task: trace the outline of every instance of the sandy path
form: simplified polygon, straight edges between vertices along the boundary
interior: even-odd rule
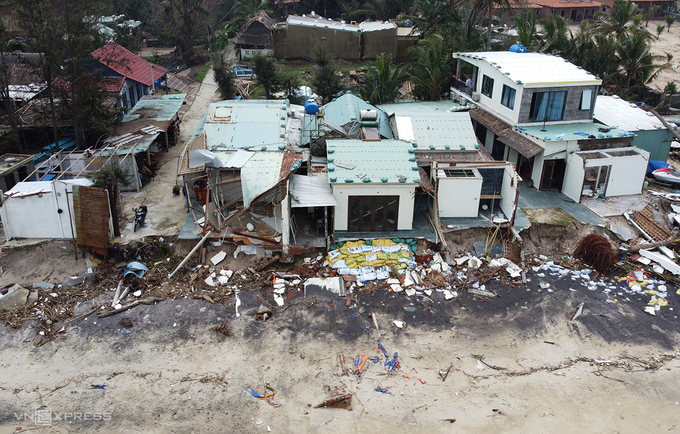
[[[153,181],[148,184],[138,193],[123,193],[123,209],[125,223],[121,225],[122,242],[140,239],[148,235],[174,236],[178,234],[186,218],[186,200],[183,195],[175,196],[171,190],[176,183],[181,183],[181,179],[176,176],[180,156],[186,143],[192,136],[210,103],[218,101],[217,87],[212,69],[210,69],[199,89],[195,87],[190,88],[186,101],[188,108],[180,110],[181,127],[179,145],[170,148],[169,152],[163,154],[161,165]],[[145,226],[133,233],[133,215],[132,208],[139,205],[143,201],[149,207]]]

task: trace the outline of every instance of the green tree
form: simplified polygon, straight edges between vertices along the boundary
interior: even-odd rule
[[[269,3],[265,0],[242,0],[244,1],[239,1],[237,5],[229,16],[232,22],[240,28],[244,24],[253,17],[260,11],[264,11],[269,15],[275,15]]]
[[[204,0],[167,0],[165,3],[165,15],[173,31],[178,52],[181,56],[184,63],[189,66],[194,65],[194,45],[199,35],[207,31],[207,24],[209,17],[208,11],[204,9]]]
[[[665,28],[665,25],[661,24],[658,24],[656,29],[657,39],[658,41],[660,38],[660,36]]]
[[[659,5],[650,5],[644,13],[643,15],[643,19],[645,22],[645,27],[648,27],[649,21],[653,18],[655,14],[659,12],[661,8]]]
[[[672,103],[672,98],[677,92],[677,84],[673,81],[669,81],[664,88],[664,92],[667,96],[666,98],[667,102],[667,106],[670,107]]]
[[[373,104],[381,104],[394,102],[398,94],[399,88],[403,82],[403,75],[401,67],[392,64],[392,54],[384,54],[377,57],[375,66],[368,68],[365,74],[365,83],[360,89],[360,94],[363,99]]]
[[[665,20],[667,24],[667,32],[670,32],[671,25],[674,23],[676,16],[673,14],[668,14],[665,16]]]
[[[449,89],[452,78],[452,70],[451,66],[452,60],[451,53],[446,46],[442,38],[438,36],[431,36],[423,40],[416,46],[411,48],[408,53],[411,59],[407,69],[408,78],[414,83],[414,92],[417,97],[422,99],[435,101],[440,99],[443,94]]]
[[[215,80],[218,86],[218,90],[222,99],[234,99],[237,92],[233,71],[233,66],[225,61],[225,57],[223,52],[218,52],[213,57],[213,68]]]
[[[255,75],[255,80],[257,84],[263,86],[265,93],[267,99],[271,97],[272,90],[280,84],[280,78],[275,61],[271,56],[265,56],[258,53],[253,58],[253,65],[254,63],[253,71]]]
[[[638,6],[630,0],[615,0],[610,14],[605,11],[596,12],[595,15],[594,27],[602,34],[613,33],[617,39],[621,39],[631,26],[630,22],[634,20],[639,11]]]
[[[121,236],[119,219],[120,211],[118,206],[120,191],[120,186],[128,186],[131,182],[131,175],[121,168],[117,161],[111,161],[90,177],[93,183],[92,187],[105,188],[108,192],[109,204],[111,209],[114,234],[117,238]]]
[[[337,73],[337,69],[329,51],[327,43],[323,42],[316,45],[313,49],[313,59],[318,67],[312,79],[312,87],[318,95],[322,97],[324,103],[328,102],[334,96],[345,89]]]
[[[553,54],[562,53],[569,49],[570,41],[572,35],[569,29],[570,20],[564,18],[556,15],[550,15],[550,17],[539,21],[543,29],[544,36],[543,49],[544,52]]]
[[[657,76],[663,67],[658,65],[654,64],[654,57],[651,52],[651,48],[645,33],[636,31],[629,34],[625,32],[618,43],[616,48],[617,56],[617,62],[619,65],[622,77],[622,83],[626,88],[630,88],[634,84],[637,86],[642,86],[648,83]]]
[[[530,9],[530,11],[526,17],[522,16],[517,16],[513,19],[518,35],[519,43],[531,50],[539,45],[541,40],[537,32],[537,14],[535,9]]]

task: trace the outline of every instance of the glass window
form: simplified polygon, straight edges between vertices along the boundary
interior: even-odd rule
[[[565,105],[567,93],[566,91],[558,91],[554,92],[535,92],[532,97],[530,116],[530,121],[534,122],[551,121],[559,121],[563,119]]]
[[[580,110],[590,110],[591,108],[592,94],[592,90],[584,90],[582,93],[581,97]]]
[[[506,85],[503,85],[502,97],[501,102],[502,104],[510,109],[514,109],[514,105],[516,94],[516,90],[513,88]]]
[[[485,75],[483,75],[483,77],[481,93],[486,96],[490,98],[492,98],[493,89],[494,81],[493,79]]]

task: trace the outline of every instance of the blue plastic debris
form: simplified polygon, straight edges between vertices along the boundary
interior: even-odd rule
[[[375,391],[378,392],[385,394],[391,394],[391,393],[388,389],[384,388],[382,388],[379,384],[378,387],[376,387]]]
[[[124,278],[129,274],[135,274],[137,277],[142,278],[145,273],[148,269],[145,265],[139,262],[130,262],[126,267],[125,271],[124,272]]]
[[[265,396],[261,396],[250,387],[245,387],[245,390],[249,392],[253,397],[266,401],[269,404],[274,407],[277,407],[281,405],[276,403],[275,403],[269,399]],[[267,396],[273,396],[275,393],[272,394]]]

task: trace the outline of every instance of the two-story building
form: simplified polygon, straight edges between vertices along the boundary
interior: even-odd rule
[[[470,112],[478,138],[496,160],[505,160],[515,163],[519,174],[527,184],[542,190],[558,189],[578,202],[582,194],[622,195],[641,193],[649,153],[632,145],[635,134],[623,129],[625,125],[613,126],[593,121],[596,96],[602,81],[591,73],[558,56],[529,52],[522,46],[513,46],[509,52],[454,53],[453,57],[457,60],[456,75],[458,79],[452,91],[453,98],[471,101],[478,107]],[[598,157],[598,167],[604,167],[594,179],[584,173],[584,158],[570,158],[572,154],[605,149],[609,152],[590,155],[585,159]]]

